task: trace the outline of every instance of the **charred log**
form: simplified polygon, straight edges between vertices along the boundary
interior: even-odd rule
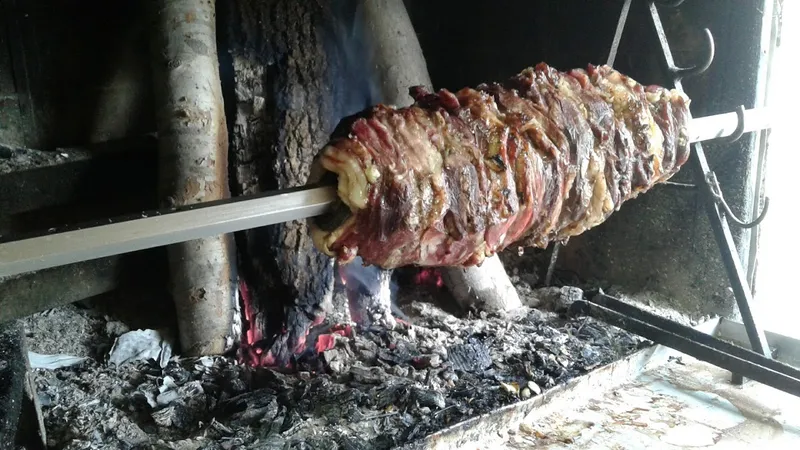
[[[160,0],[151,3],[153,73],[157,104],[160,168],[160,189],[164,205],[171,207],[221,199],[229,196],[227,177],[228,137],[219,74],[216,41],[216,15],[214,2],[191,0]],[[233,287],[232,236],[224,235],[172,245],[168,249],[171,278],[171,289],[177,312],[182,350],[190,355],[222,354],[233,345],[236,291]]]
[[[372,69],[370,88],[373,93],[371,102],[390,104],[400,107],[409,105],[414,101],[408,94],[408,87],[421,84],[430,87],[431,83],[427,73],[425,60],[412,24],[401,0],[359,0],[351,3],[355,6],[355,29],[361,32],[364,43],[364,58]],[[348,275],[347,293],[352,317],[359,324],[368,327],[377,324],[391,328],[396,324],[391,309],[392,302],[390,285],[393,271],[376,268],[363,268],[357,263],[352,267],[340,267],[339,272]]]
[[[225,88],[230,99],[228,116],[232,118],[231,130],[232,188],[234,195],[247,195],[268,190],[290,188],[306,184],[311,160],[324,143],[338,119],[331,81],[334,77],[329,62],[332,55],[325,45],[322,24],[329,13],[317,2],[299,2],[287,0],[254,1],[228,2],[222,8],[225,39],[229,52],[222,64],[228,69]],[[310,325],[322,320],[322,305],[330,302],[333,283],[333,261],[315,250],[303,220],[243,232],[236,235],[247,331],[244,351],[251,355],[260,355],[255,363],[287,365],[294,353],[302,351]]]

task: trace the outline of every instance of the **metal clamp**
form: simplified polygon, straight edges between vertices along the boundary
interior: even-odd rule
[[[750,222],[746,222],[738,218],[732,211],[723,196],[720,185],[715,174],[712,170],[706,173],[705,178],[712,196],[717,204],[722,208],[727,218],[735,225],[741,228],[747,229],[752,228],[760,224],[765,219],[769,206],[769,198],[765,196],[763,209],[757,218]]]

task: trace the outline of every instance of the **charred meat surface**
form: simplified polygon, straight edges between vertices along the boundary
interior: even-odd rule
[[[551,242],[574,236],[602,223],[625,202],[675,174],[689,157],[688,127],[690,98],[675,90],[644,85],[605,65],[561,72],[541,62],[502,83],[484,84],[452,93],[444,89],[434,94],[417,87],[409,90],[416,103],[405,109],[379,105],[343,121],[316,160],[313,177],[321,178],[331,171],[338,176],[338,195],[351,214],[335,223],[319,221],[311,227],[316,247],[321,251],[346,263],[359,255],[365,263],[387,268],[407,266],[473,266],[511,245],[545,247]]]

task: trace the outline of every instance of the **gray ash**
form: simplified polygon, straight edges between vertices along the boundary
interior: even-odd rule
[[[401,288],[396,303],[411,324],[401,320],[393,329],[355,327],[339,335],[326,328],[326,342],[320,354],[309,354],[297,362],[298,373],[282,373],[264,368],[247,367],[228,357],[172,359],[164,369],[154,362],[131,364],[115,369],[94,356],[78,367],[36,372],[36,382],[52,447],[68,449],[87,448],[166,448],[199,449],[263,448],[384,449],[411,442],[460,421],[536,395],[602,365],[610,363],[649,343],[639,338],[588,318],[569,319],[556,313],[527,308],[507,316],[477,315],[458,317],[434,305],[433,299],[443,296],[434,287]],[[102,333],[107,327],[96,326],[85,330]],[[528,294],[545,297],[545,291],[530,290]]]

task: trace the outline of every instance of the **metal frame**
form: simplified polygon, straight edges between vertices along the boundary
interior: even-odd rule
[[[571,309],[572,313],[587,314],[732,372],[733,384],[741,384],[744,376],[800,397],[800,371],[773,359],[764,330],[760,328],[751,307],[752,293],[728,224],[728,219],[736,226],[747,228],[755,227],[764,219],[768,205],[767,198],[763,209],[756,219],[748,223],[736,217],[731,211],[722,195],[715,173],[710,168],[701,143],[693,143],[690,159],[696,186],[700,188],[708,216],[743,322],[752,351],[720,340],[712,336],[644,311],[600,292],[588,300],[576,302]],[[661,47],[665,67],[672,75],[674,87],[683,92],[682,79],[703,73],[713,62],[715,49],[713,36],[709,30],[705,29],[707,52],[703,61],[695,67],[681,68],[676,66],[658,11],[659,6],[675,8],[684,1],[660,2],[650,0],[648,5],[651,21]],[[614,60],[630,6],[630,0],[625,0],[608,61]],[[737,111],[738,123],[737,130],[723,142],[734,142],[743,136],[745,128],[744,106]],[[555,253],[551,261],[550,272],[555,262]]]
[[[693,144],[689,163],[692,167],[696,185],[700,187],[709,220],[744,324],[753,350],[768,358],[772,357],[764,331],[760,328],[750,305],[753,299],[751,290],[726,218],[730,209],[721,194],[714,172],[710,168],[701,143]],[[673,74],[675,88],[683,91],[682,78],[703,73],[712,64],[714,53],[714,43],[713,36],[709,30],[705,29],[708,46],[708,51],[704,62],[695,68],[685,69],[676,67],[672,54],[658,11],[658,6],[655,1],[650,1],[649,10],[652,23],[662,49],[662,53],[667,70]],[[735,224],[745,227],[755,226],[763,220],[763,213],[751,224],[747,224],[732,215],[728,216]],[[733,382],[739,384],[743,383],[743,378],[734,372]],[[740,131],[726,141],[732,142],[740,138],[742,133]],[[744,129],[744,124],[740,123],[739,131]]]
[[[693,357],[796,396],[800,396],[800,370],[770,357],[721,340],[713,336],[645,311],[599,291],[595,295],[587,294],[588,299],[574,302],[569,309],[570,315],[587,315],[639,335],[659,344],[669,347]]]

